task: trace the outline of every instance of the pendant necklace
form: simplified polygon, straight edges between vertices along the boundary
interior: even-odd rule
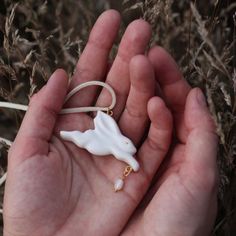
[[[65,99],[65,103],[75,94],[85,87],[92,86],[102,86],[110,92],[112,99],[111,105],[108,107],[88,107],[68,108],[62,109],[60,113],[61,115],[65,114],[93,112],[97,112],[96,116],[93,121],[94,121],[94,129],[89,129],[84,132],[77,131],[60,131],[60,135],[63,140],[72,142],[73,143],[80,148],[85,149],[96,157],[103,156],[111,155],[118,160],[123,162],[127,164],[125,168],[121,177],[117,178],[114,182],[114,187],[115,193],[123,189],[125,180],[130,174],[132,171],[137,172],[140,167],[138,161],[133,157],[137,151],[132,141],[127,137],[122,134],[116,122],[112,117],[113,113],[112,109],[116,106],[116,95],[113,89],[109,84],[99,81],[90,81],[81,84],[76,87],[68,93]],[[5,102],[0,102],[0,107],[4,107],[14,109],[26,111],[28,108],[28,106],[17,104]]]
[[[125,178],[133,171],[137,172],[139,169],[139,164],[134,157],[137,150],[131,140],[122,134],[116,122],[112,117],[113,113],[112,110],[116,104],[116,96],[114,91],[112,87],[104,82],[96,81],[90,81],[82,84],[74,88],[66,97],[65,102],[67,102],[74,94],[78,92],[82,89],[89,86],[101,86],[107,89],[110,93],[112,98],[112,104],[108,107],[88,107],[70,108],[62,109],[60,113],[61,114],[96,111],[98,113],[94,119],[94,129],[89,129],[84,132],[76,131],[61,131],[60,135],[63,140],[72,142],[80,148],[85,149],[90,153],[97,157],[102,156],[112,155],[118,160],[125,162],[127,165],[123,173],[122,177],[116,179],[114,183],[114,189],[116,192],[122,190],[124,183]]]

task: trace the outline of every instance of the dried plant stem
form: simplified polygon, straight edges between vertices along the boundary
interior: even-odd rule
[[[0,187],[6,180],[7,176],[7,172],[5,173],[4,174],[0,179]]]
[[[9,146],[13,145],[12,144],[12,141],[9,140],[4,138],[0,137],[0,142],[4,142],[5,143]]]

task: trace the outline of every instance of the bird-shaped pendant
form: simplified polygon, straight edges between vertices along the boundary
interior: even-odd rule
[[[60,131],[61,138],[67,141],[71,141],[72,142],[79,147],[85,149],[92,154],[98,156],[113,155],[117,159],[122,161],[128,164],[135,172],[139,170],[139,164],[133,156],[136,152],[136,149],[134,145],[131,140],[123,135],[122,134],[117,124],[113,118],[107,114],[101,111],[98,111],[96,116],[94,119],[94,129],[90,129],[84,132],[76,131]]]

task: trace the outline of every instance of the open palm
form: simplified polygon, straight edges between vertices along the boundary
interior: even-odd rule
[[[175,130],[174,138],[169,152],[160,168],[159,168],[145,197],[132,216],[122,235],[153,235],[174,236],[210,235],[213,227],[217,211],[218,173],[216,161],[218,140],[215,130],[215,126],[207,107],[205,99],[200,89],[193,89],[190,91],[189,85],[182,78],[182,76],[175,62],[163,48],[159,47],[154,47],[150,51],[148,56],[153,65],[161,89],[162,95],[172,112]]]
[[[61,108],[67,91],[68,80],[64,71],[57,70],[43,89],[31,99],[29,108],[17,137],[9,153],[9,164],[4,207],[5,235],[118,235],[123,228],[149,186],[150,180],[160,160],[156,158],[146,161],[143,155],[152,149],[148,140],[144,141],[137,156],[141,164],[141,171],[130,175],[123,191],[115,193],[113,189],[113,181],[122,175],[125,165],[111,157],[95,157],[71,143],[62,141],[58,134],[60,130],[78,130],[83,131],[93,126],[93,119],[86,114],[57,115]],[[144,53],[150,37],[150,28],[146,22],[139,20],[132,23],[128,28],[121,42],[118,54],[108,75],[106,81],[115,89],[117,96],[117,105],[114,110],[114,117],[117,121],[123,133],[129,137],[138,145],[141,140],[148,125],[147,102],[154,95],[155,89],[154,73],[150,63],[144,56],[133,56]],[[108,11],[99,18],[92,31],[87,45],[78,63],[75,75],[70,85],[72,88],[80,83],[91,80],[101,80],[105,78],[108,62],[108,56],[119,27],[119,15],[114,11]],[[71,99],[66,106],[77,107],[95,104],[105,106],[109,104],[111,99],[106,91],[102,91],[97,101],[98,89],[93,87],[92,89],[83,91]],[[164,106],[160,99],[150,104],[149,115],[156,114]],[[165,147],[167,151],[172,130],[170,126],[170,131],[167,135]],[[155,128],[151,126],[151,135],[155,135]],[[150,166],[156,166],[152,170],[144,171]],[[169,112],[166,116],[171,120]]]
[[[183,111],[187,95],[190,90],[187,84],[181,80],[179,73],[173,62],[166,53],[155,47],[150,53],[149,60],[143,55],[151,35],[149,24],[141,20],[134,21],[127,29],[120,44],[117,56],[107,76],[108,60],[109,53],[119,28],[119,15],[113,10],[104,13],[97,21],[90,35],[89,41],[78,63],[76,72],[70,84],[70,89],[81,83],[92,80],[105,80],[116,90],[117,104],[113,112],[121,131],[133,141],[138,148],[137,157],[141,167],[139,172],[131,174],[126,180],[124,189],[116,194],[113,189],[114,180],[122,175],[125,165],[112,157],[96,157],[68,142],[61,140],[59,136],[59,130],[78,130],[83,131],[94,126],[92,116],[85,114],[57,115],[62,107],[67,91],[68,78],[63,70],[58,70],[53,74],[45,87],[31,99],[30,105],[18,135],[10,151],[8,173],[4,203],[4,226],[5,235],[44,235],[102,235],[137,234],[150,235],[150,227],[154,233],[167,232],[168,221],[164,224],[163,219],[167,218],[166,214],[178,214],[179,210],[185,211],[186,197],[175,207],[171,205],[177,203],[170,197],[173,193],[175,185],[184,186],[175,173],[179,171],[187,176],[186,170],[198,170],[204,167],[197,163],[185,160],[188,155],[192,150],[186,148],[185,144],[191,141],[190,130],[200,127],[198,122],[190,118],[184,119],[182,115],[177,114],[179,110]],[[100,91],[95,87],[82,91],[73,97],[65,106],[72,107],[78,107],[90,105],[108,106],[111,100],[107,91]],[[171,108],[179,138],[182,144],[175,148],[172,158],[161,169],[161,173],[157,171],[168,151],[172,137],[172,115],[161,98],[155,97],[156,87],[155,75],[154,68],[163,91],[163,97]],[[211,133],[211,124],[207,110],[195,108],[196,112],[206,117],[205,128]],[[194,105],[194,95],[198,91],[191,91],[186,106],[186,110],[191,111]],[[170,94],[169,87],[165,84],[174,85],[171,90],[180,89],[182,94],[178,93],[176,97]],[[146,195],[152,180],[156,173],[157,180]],[[210,161],[214,162],[215,153],[206,153],[213,157]],[[157,219],[163,227],[155,227]],[[177,187],[174,191],[181,194],[183,191]],[[174,219],[171,223],[175,227],[179,226]],[[178,98],[180,105],[172,103]],[[200,170],[203,174],[211,168]],[[186,117],[191,117],[190,112],[186,112]],[[192,205],[192,197],[187,204]],[[158,61],[163,63],[155,64],[158,55]],[[191,175],[191,180],[197,175]],[[188,186],[195,181],[189,181]],[[145,194],[144,200],[139,204]],[[172,211],[165,211],[172,208]],[[197,169],[193,168],[197,164]],[[176,106],[177,110],[172,109]]]

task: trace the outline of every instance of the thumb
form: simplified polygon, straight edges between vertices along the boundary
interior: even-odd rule
[[[200,88],[196,88],[191,90],[187,98],[185,109],[185,120],[186,126],[188,129],[190,131],[196,128],[199,129],[215,133],[216,128],[210,113],[207,106],[206,100]]]
[[[9,156],[13,156],[9,159],[15,159],[15,155],[18,161],[22,161],[22,157],[24,159],[36,154],[48,154],[48,142],[50,139],[53,131],[57,116],[63,105],[67,90],[68,79],[66,74],[63,70],[59,69],[53,73],[46,85],[36,94],[32,98],[28,109],[26,113],[20,129],[16,138],[10,150]]]
[[[188,164],[187,170],[193,172],[188,176],[193,176],[194,180],[194,185],[202,189],[210,191],[209,189],[216,190],[218,175],[217,166],[216,162],[217,154],[218,138],[215,131],[216,129],[213,120],[207,107],[206,101],[204,96],[202,92],[199,88],[195,88],[189,93],[186,104],[185,113],[185,122],[189,132],[186,145],[186,160]]]

